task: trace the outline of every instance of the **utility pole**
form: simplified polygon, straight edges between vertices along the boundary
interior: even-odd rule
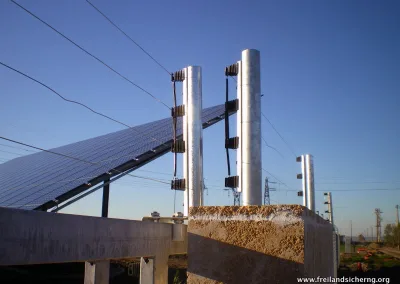
[[[375,209],[376,219],[376,237],[378,244],[381,240],[381,213],[384,213],[378,208]]]
[[[398,228],[399,225],[399,205],[397,205],[395,206],[396,210],[396,224]]]
[[[275,188],[271,188],[269,187],[269,183],[277,183],[275,182],[269,182],[268,177],[266,177],[265,180],[264,197],[264,205],[270,205],[270,191],[274,191],[276,190]]]

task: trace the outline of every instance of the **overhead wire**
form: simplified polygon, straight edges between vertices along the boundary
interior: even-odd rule
[[[68,41],[74,45],[82,51],[96,60],[113,72],[128,82],[148,95],[158,102],[162,104],[169,109],[171,108],[165,103],[161,100],[139,85],[135,83],[126,77],[99,58],[88,51],[68,37],[43,20],[33,13],[15,1],[14,0],[10,0],[12,3],[16,5],[36,19],[54,31]]]
[[[269,148],[270,148],[276,152],[284,159],[284,157],[282,153],[277,149],[274,147],[270,145],[269,145],[265,138],[263,136],[261,137],[264,142],[265,145]]]
[[[86,105],[77,101],[71,100],[66,98],[53,89],[47,85],[32,77],[8,65],[2,62],[0,62],[0,64],[9,69],[14,71],[27,78],[39,84],[54,93],[62,99],[67,102],[79,105],[98,115],[99,115],[113,121],[126,127],[131,128],[130,126],[122,122],[111,117],[94,110]]]
[[[129,125],[111,117],[95,110],[84,104],[77,101],[71,100],[66,98],[53,89],[47,85],[36,79],[12,67],[2,62],[0,62],[0,64],[9,69],[20,74],[21,75],[39,84],[54,93],[62,99],[67,102],[79,105],[98,115],[131,129],[139,134],[143,135],[145,133],[142,133]],[[156,138],[152,137],[149,137],[155,141],[159,142],[163,145],[167,145],[165,143]]]
[[[295,152],[286,140],[279,132],[276,128],[272,123],[266,116],[262,111],[261,113],[263,117],[264,117],[281,139],[286,145],[291,152],[294,156],[294,157],[298,157],[297,156]]]
[[[167,68],[164,66],[144,49],[141,45],[137,44],[139,43],[133,39],[126,33],[108,17],[97,7],[92,3],[90,1],[86,0],[87,3],[101,15],[112,25],[117,29],[127,38],[132,42],[140,49],[150,58],[167,73],[170,75],[171,75],[171,71],[170,73]]]

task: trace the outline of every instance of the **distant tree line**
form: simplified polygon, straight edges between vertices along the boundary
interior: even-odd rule
[[[400,226],[393,224],[388,224],[385,226],[384,233],[384,239],[385,245],[395,247],[400,247]]]

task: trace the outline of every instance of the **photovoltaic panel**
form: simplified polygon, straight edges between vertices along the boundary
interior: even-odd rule
[[[172,140],[172,118],[164,119],[67,145],[52,149],[51,151],[84,160],[80,161],[45,152],[39,152],[14,159],[0,165],[0,206],[25,209],[37,209],[46,210],[54,206],[56,200],[60,203],[111,177],[133,168],[141,166],[170,151]],[[224,104],[204,109],[202,113],[203,129],[223,119],[225,108]],[[179,118],[177,130],[178,136],[182,135],[182,122]]]

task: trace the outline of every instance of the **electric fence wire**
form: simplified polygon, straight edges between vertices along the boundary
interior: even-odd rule
[[[56,29],[52,26],[24,7],[15,1],[14,0],[10,0],[11,2],[19,7],[29,14],[54,31],[68,41],[74,45],[82,51],[96,60],[113,72],[128,82],[148,95],[158,102],[162,104],[169,109],[171,108],[168,105],[148,91],[139,85],[135,83],[117,71],[109,65],[99,58],[91,53]]]
[[[157,60],[148,52],[140,45],[139,46],[138,42],[133,39],[126,33],[108,17],[97,7],[92,3],[90,1],[86,0],[87,3],[95,10],[101,15],[112,25],[117,29],[127,38],[132,42],[140,49],[150,58],[167,73],[171,76],[171,72],[167,71],[169,70]]]

